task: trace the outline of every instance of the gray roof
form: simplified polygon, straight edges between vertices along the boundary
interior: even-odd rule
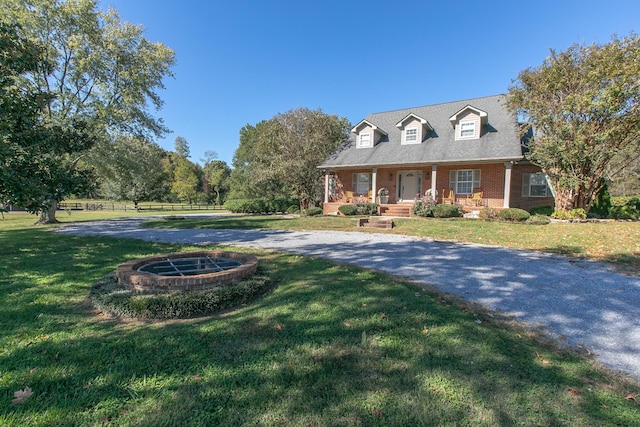
[[[319,167],[324,168],[382,167],[386,166],[450,164],[480,162],[518,161],[523,158],[521,140],[518,133],[516,116],[506,108],[506,99],[504,94],[486,97],[378,113],[369,114],[364,120],[373,124],[387,134],[372,148],[356,148],[356,134],[352,133],[348,141],[325,160]],[[455,130],[448,118],[466,107],[470,106],[488,113],[488,123],[482,127],[480,139],[455,141]],[[401,145],[401,130],[395,125],[401,120],[412,113],[426,120],[433,127],[421,144]]]

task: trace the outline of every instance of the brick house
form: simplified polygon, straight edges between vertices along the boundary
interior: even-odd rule
[[[522,141],[518,131],[516,117],[507,109],[504,94],[486,97],[371,114],[354,126],[349,139],[319,166],[325,173],[324,214],[336,212],[339,206],[346,203],[379,202],[378,189],[388,189],[388,200],[380,206],[381,214],[408,215],[414,202],[428,191],[437,197],[438,203],[458,203],[466,210],[477,209],[481,206],[499,208],[516,207],[524,209],[545,205],[553,206],[554,201],[543,172],[524,158]]]

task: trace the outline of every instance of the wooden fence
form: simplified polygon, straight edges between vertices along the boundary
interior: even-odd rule
[[[132,204],[125,204],[98,202],[97,203],[89,202],[62,202],[58,204],[58,210],[73,211],[155,211],[185,211],[192,210],[196,211],[201,210],[223,210],[222,206],[218,205],[204,204],[175,204],[141,203],[136,206]]]

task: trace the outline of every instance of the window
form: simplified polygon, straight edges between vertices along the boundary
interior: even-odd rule
[[[548,188],[545,174],[541,173],[523,173],[523,178],[522,197],[547,197],[547,188]]]
[[[358,147],[370,147],[371,145],[371,133],[367,132],[368,133],[362,133],[359,135],[358,142]]]
[[[367,194],[372,188],[371,184],[372,184],[371,173],[353,173],[352,176],[352,186],[354,193],[359,194]]]
[[[476,137],[476,121],[464,121],[459,123],[459,138],[464,139],[470,139]]]
[[[450,185],[456,194],[472,194],[474,188],[480,188],[480,170],[452,170],[450,173]]]
[[[419,135],[418,128],[412,127],[414,128],[409,128],[405,129],[404,134],[405,138],[404,139],[404,143],[408,144],[412,144],[420,142],[419,139]]]

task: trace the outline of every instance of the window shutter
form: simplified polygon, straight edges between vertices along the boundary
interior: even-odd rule
[[[529,173],[525,173],[523,174],[522,191],[522,197],[528,197],[529,195],[530,179],[530,175]]]
[[[357,191],[357,173],[352,173],[352,186],[351,188],[353,192]]]
[[[449,188],[452,188],[457,194],[456,182],[457,184],[457,172],[456,170],[452,170],[450,171],[449,182]]]
[[[477,188],[481,188],[480,181],[480,172],[482,172],[478,169],[474,170],[473,171],[473,188],[475,189]]]

